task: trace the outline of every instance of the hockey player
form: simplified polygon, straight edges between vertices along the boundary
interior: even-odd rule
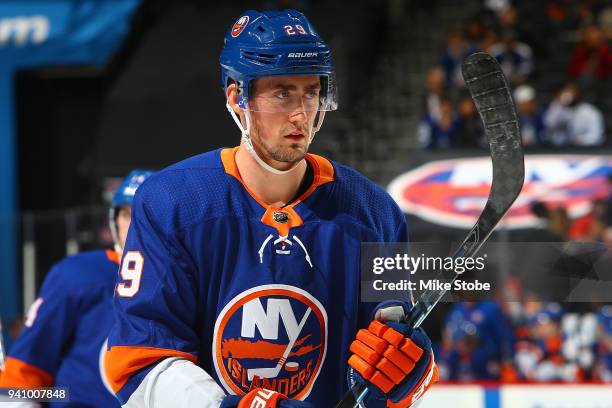
[[[135,191],[152,172],[135,169],[123,182],[113,197],[109,217],[110,225],[115,244],[115,250],[98,250],[83,252],[66,258],[54,265],[46,277],[38,297],[30,309],[22,332],[15,342],[7,359],[5,369],[0,375],[0,388],[68,387],[70,403],[51,403],[50,407],[108,407],[119,406],[118,402],[105,384],[101,376],[100,363],[105,341],[112,324],[112,298],[117,275],[120,254],[124,245],[131,217],[131,206]],[[37,407],[38,403],[24,402],[21,407]]]
[[[503,361],[510,360],[513,342],[511,326],[496,303],[490,302],[462,302],[453,304],[445,321],[441,351],[439,358],[440,366],[444,368],[444,379],[454,381],[499,380]]]
[[[429,340],[422,330],[411,330],[401,323],[375,321],[357,333],[373,319],[373,306],[359,302],[359,255],[361,242],[407,242],[407,228],[403,214],[384,191],[353,170],[306,152],[327,111],[336,109],[336,84],[329,48],[302,13],[291,10],[273,12],[246,11],[228,30],[220,60],[227,107],[242,134],[241,146],[208,152],[175,164],[151,177],[138,192],[116,292],[116,323],[110,334],[104,368],[114,391],[125,407],[332,407],[347,389],[347,359],[356,372],[351,379],[365,382],[370,389],[367,406],[410,406],[438,376]],[[375,313],[380,320],[398,319],[407,305],[383,303]]]

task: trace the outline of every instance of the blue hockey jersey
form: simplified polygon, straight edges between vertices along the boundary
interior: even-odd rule
[[[205,153],[174,165],[153,175],[138,189],[133,206],[132,220],[120,271],[115,303],[116,323],[111,331],[105,365],[107,376],[121,401],[125,403],[158,360],[178,356],[191,360],[213,376],[228,394],[245,394],[253,385],[275,390],[295,399],[305,399],[321,407],[334,405],[346,389],[346,375],[349,346],[357,330],[369,322],[372,305],[359,302],[360,242],[407,242],[407,230],[404,215],[387,193],[355,171],[312,154],[305,156],[314,173],[312,185],[301,197],[285,207],[276,208],[261,201],[244,185],[235,163],[236,148]]]
[[[0,377],[0,387],[69,387],[70,403],[51,403],[50,407],[119,407],[119,402],[103,383],[100,364],[105,349],[104,344],[112,324],[112,298],[117,275],[118,259],[116,252],[109,250],[97,250],[77,254],[66,258],[54,265],[46,277],[37,299],[31,308],[23,330],[11,348],[5,369]]]
[[[500,376],[500,364],[512,357],[514,339],[511,325],[504,315],[499,305],[489,301],[463,302],[454,304],[449,312],[444,326],[447,333],[451,333],[452,340],[455,344],[469,337],[471,345],[451,350],[443,350],[439,356],[440,365],[445,368],[447,380],[460,381],[487,380],[498,380]]]

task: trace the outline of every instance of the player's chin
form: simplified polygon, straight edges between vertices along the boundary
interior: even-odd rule
[[[288,151],[302,152],[305,153],[308,149],[309,144],[307,140],[303,138],[299,140],[285,140],[284,143],[283,150]]]
[[[294,163],[298,162],[302,160],[306,154],[308,150],[308,145],[306,144],[293,143],[283,148],[277,152],[276,156],[278,161],[289,163]]]

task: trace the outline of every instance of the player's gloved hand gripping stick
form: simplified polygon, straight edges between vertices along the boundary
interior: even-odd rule
[[[368,387],[368,398],[362,402],[367,406],[386,406],[390,408],[405,408],[420,398],[432,384],[438,380],[438,369],[435,363],[431,343],[425,332],[420,328],[414,328],[402,321],[411,309],[412,304],[396,301],[388,301],[380,303],[374,312],[374,319],[366,329],[360,329],[350,347],[352,354],[348,361],[350,368],[348,379],[349,385],[358,384]]]
[[[524,180],[524,159],[518,121],[509,86],[497,61],[488,54],[479,52],[471,55],[462,64],[463,77],[483,122],[491,153],[493,173],[491,190],[485,208],[463,242],[452,257],[473,257],[481,247],[518,196],[522,188]],[[402,320],[413,328],[418,328],[447,291],[432,289],[424,292],[411,310]],[[368,395],[368,388],[363,383],[354,385],[336,406],[336,408],[356,407]],[[437,278],[450,283],[459,276],[452,271],[439,271]]]

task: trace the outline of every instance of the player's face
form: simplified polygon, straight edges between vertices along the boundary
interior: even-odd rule
[[[250,105],[252,126],[251,133],[251,138],[256,149],[266,159],[289,164],[301,161],[308,150],[315,118],[318,110],[321,86],[318,76],[279,76],[259,78],[254,82]]]
[[[131,220],[131,206],[124,206],[119,208],[116,218],[116,224],[118,233],[118,237],[121,248],[124,248]]]

